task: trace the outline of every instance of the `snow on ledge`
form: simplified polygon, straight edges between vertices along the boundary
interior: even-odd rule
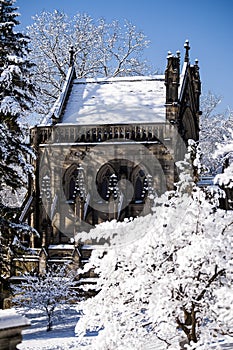
[[[75,246],[72,244],[59,244],[55,245],[49,245],[48,249],[51,250],[55,249],[55,250],[59,249],[58,250],[62,249],[67,250],[71,250],[75,249]]]
[[[23,327],[29,326],[31,325],[30,321],[26,318],[18,314],[15,309],[8,309],[4,310],[0,310],[0,330],[19,327]]]

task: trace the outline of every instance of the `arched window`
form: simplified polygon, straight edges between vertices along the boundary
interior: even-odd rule
[[[109,181],[109,177],[107,173],[104,178],[102,180],[101,184],[99,184],[98,189],[98,191],[102,199],[107,200],[108,186]]]
[[[147,197],[148,193],[151,193],[152,189],[152,178],[148,173],[148,172],[145,168],[141,166],[137,166],[133,171],[132,176],[132,182],[134,186],[134,201],[136,204],[143,203]]]
[[[86,183],[84,170],[80,164],[72,164],[66,171],[63,178],[63,186],[65,194],[66,199],[70,201],[75,201],[76,197],[80,197],[80,199],[84,199],[86,196]]]
[[[192,112],[191,112],[190,108],[186,108],[185,112],[182,118],[183,134],[186,142],[189,139],[197,140],[197,130]]]
[[[107,201],[110,199],[111,193],[110,194],[111,190],[114,194],[115,189],[113,188],[115,183],[113,180],[113,176],[115,179],[115,169],[108,163],[104,165],[103,165],[99,171],[97,175],[96,181],[97,185],[98,193],[102,200]]]
[[[145,197],[145,191],[144,187],[145,177],[145,172],[141,169],[137,171],[134,182],[134,199],[135,203],[141,203],[144,201]]]

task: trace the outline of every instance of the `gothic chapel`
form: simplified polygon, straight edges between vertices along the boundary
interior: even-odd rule
[[[175,162],[184,156],[188,139],[198,140],[199,130],[199,101],[201,90],[198,61],[191,65],[189,57],[189,42],[185,41],[184,62],[180,68],[180,53],[168,54],[165,75],[121,77],[89,79],[77,79],[74,64],[74,51],[70,50],[70,65],[61,94],[48,115],[44,119],[43,123],[32,128],[30,134],[30,142],[36,153],[36,160],[32,160],[35,170],[35,177],[30,184],[27,197],[23,205],[19,222],[27,222],[39,232],[40,237],[31,237],[28,244],[38,252],[38,257],[31,259],[31,265],[40,271],[46,262],[67,261],[75,261],[79,266],[85,259],[85,252],[88,242],[74,243],[74,237],[81,231],[87,232],[97,224],[111,219],[120,220],[150,213],[153,195],[158,195],[173,188],[177,174]]]

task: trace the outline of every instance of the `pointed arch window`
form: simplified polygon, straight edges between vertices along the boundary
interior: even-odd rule
[[[135,202],[142,202],[142,198],[143,186],[142,180],[138,177],[137,178],[135,184]]]
[[[117,183],[117,176],[115,175],[115,171],[113,167],[109,164],[105,164],[100,170],[98,174],[97,175],[97,180],[96,178],[98,192],[100,196],[104,201],[108,201],[112,195],[116,200],[118,194]]]
[[[134,184],[134,197],[135,203],[141,203],[144,201],[146,193],[144,183],[145,185],[145,180],[146,176],[145,173],[141,168],[137,173],[135,177]]]
[[[144,203],[145,200],[148,195],[148,194],[152,194],[153,190],[152,185],[153,187],[152,180],[152,176],[148,174],[148,172],[140,167],[136,167],[133,172],[132,177],[132,182],[134,185],[134,202],[137,204]]]
[[[66,197],[68,201],[72,201],[73,202],[78,196],[83,201],[86,197],[87,193],[85,175],[84,170],[80,164],[76,165],[76,164],[68,168],[64,176],[63,183]]]

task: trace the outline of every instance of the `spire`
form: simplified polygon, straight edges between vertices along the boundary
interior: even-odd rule
[[[165,75],[166,95],[166,103],[170,103],[177,102],[178,98],[178,88],[179,84],[180,68],[180,53],[178,50],[174,56],[169,50],[167,57],[167,66],[165,71]]]
[[[186,40],[184,45],[185,51],[186,49],[185,56],[184,62],[185,60],[185,62],[189,62],[189,52],[190,48],[189,44],[189,40]]]

